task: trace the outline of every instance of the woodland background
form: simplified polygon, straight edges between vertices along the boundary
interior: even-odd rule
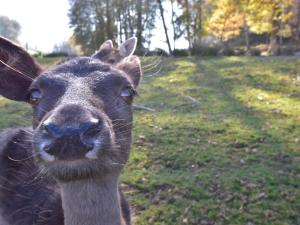
[[[75,31],[67,43],[59,43],[54,47],[53,52],[80,53],[90,53],[99,47],[99,43],[112,38],[116,43],[120,43],[128,38],[134,36],[138,38],[137,53],[142,54],[148,53],[169,54],[184,56],[191,54],[200,55],[288,55],[299,54],[300,34],[300,0],[153,0],[149,1],[145,0],[69,0],[70,8],[69,12],[70,26]],[[21,27],[15,22],[1,16],[0,21],[0,34],[16,40]],[[167,43],[160,49],[151,49],[154,36],[159,36]],[[162,30],[157,32],[156,26],[161,26]],[[186,49],[182,49],[182,42],[185,42]]]
[[[144,75],[135,104],[144,108],[135,108],[133,129],[134,137],[130,159],[121,177],[121,186],[131,206],[134,224],[139,225],[285,225],[293,225],[300,224],[300,155],[299,147],[300,139],[300,49],[300,0],[153,0],[84,0],[78,1],[70,0],[70,26],[75,30],[68,42],[56,44],[51,54],[37,52],[37,60],[46,67],[51,67],[66,59],[65,55],[93,53],[105,39],[112,39],[116,44],[134,35],[139,40],[137,53],[142,55],[141,59]],[[30,126],[32,112],[30,107],[23,103],[16,103],[0,97],[0,130],[11,127]],[[0,34],[17,41],[22,28],[17,22],[5,17],[0,17]],[[161,43],[153,43],[156,36],[161,36]],[[169,53],[177,57],[160,57]],[[264,57],[260,56],[281,55],[274,57]],[[219,55],[223,57],[205,57]],[[153,44],[160,49],[153,48]]]

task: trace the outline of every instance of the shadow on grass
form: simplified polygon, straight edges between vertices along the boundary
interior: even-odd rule
[[[144,111],[135,113],[134,140],[133,150],[128,166],[121,179],[127,184],[125,189],[132,205],[136,210],[135,225],[164,224],[181,225],[185,223],[193,225],[204,224],[300,224],[300,192],[299,139],[300,133],[298,115],[284,112],[297,111],[299,90],[292,79],[298,76],[298,60],[292,60],[276,58],[261,58],[231,57],[229,58],[207,58],[163,59],[162,74],[146,77],[142,85],[138,103],[158,109],[155,113]],[[0,101],[1,109],[0,129],[13,126],[30,124],[30,109],[22,104],[17,104],[4,100]],[[284,101],[292,98],[294,105],[280,104],[285,111],[273,111],[266,101],[260,101],[256,96],[259,91],[273,92],[275,97],[285,96]],[[253,88],[256,92],[250,93]],[[295,93],[291,98],[290,93]]]
[[[189,209],[186,215],[191,224],[200,224],[208,221],[208,224],[243,224],[249,222],[257,224],[266,224],[297,223],[299,214],[299,205],[296,200],[300,193],[296,188],[300,186],[297,179],[300,169],[295,160],[300,152],[294,152],[298,144],[292,141],[292,136],[299,133],[299,127],[290,129],[292,124],[296,122],[295,118],[266,110],[264,105],[257,107],[250,106],[236,96],[236,90],[246,97],[248,93],[242,92],[245,87],[253,88],[260,85],[259,79],[248,79],[249,71],[253,70],[257,74],[263,74],[262,68],[268,68],[268,74],[279,69],[267,60],[263,62],[252,59],[248,62],[238,58],[233,62],[226,58],[218,59],[184,59],[170,60],[168,66],[176,64],[176,71],[170,71],[162,76],[152,78],[143,89],[140,102],[158,108],[158,113],[138,113],[136,122],[137,126],[136,133],[145,136],[140,150],[150,163],[146,165],[140,179],[134,180],[129,177],[134,174],[129,171],[124,180],[130,185],[134,186],[140,192],[133,202],[139,206],[137,199],[141,198],[146,206],[137,220],[138,224],[145,224],[150,219],[160,222],[163,216],[165,223],[181,224],[183,217],[170,216],[170,211],[179,212],[189,205]],[[266,76],[267,90],[280,91],[275,85],[273,76]],[[289,198],[283,199],[282,194],[287,190],[292,193]],[[197,104],[188,103],[187,95],[197,100]],[[239,78],[235,79],[228,71],[239,73]],[[251,63],[250,67],[235,71],[237,66],[246,66]],[[131,169],[138,168],[131,164]],[[269,220],[265,223],[266,214]],[[144,119],[146,122],[139,125]],[[147,116],[153,119],[147,120]]]

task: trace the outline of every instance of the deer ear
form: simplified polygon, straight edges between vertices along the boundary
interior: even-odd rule
[[[123,71],[128,75],[130,79],[133,83],[136,88],[141,80],[142,74],[140,59],[136,56],[132,55],[126,58],[116,66],[119,69]]]
[[[100,60],[111,54],[111,53],[113,50],[113,42],[110,40],[105,41],[103,44],[102,44],[97,52],[91,57],[96,58]]]
[[[119,50],[121,56],[123,57],[127,57],[133,54],[136,48],[137,42],[137,38],[135,37],[131,37],[133,38],[130,38],[124,42],[124,43],[120,45]]]
[[[28,89],[32,82],[34,78],[38,76],[42,71],[42,67],[34,60],[35,59],[21,47],[6,39],[0,36],[0,95],[12,100],[25,101]]]

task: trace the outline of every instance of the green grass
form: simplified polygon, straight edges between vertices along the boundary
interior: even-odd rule
[[[133,209],[135,225],[164,224],[177,225],[188,224],[192,225],[207,224],[252,224],[293,225],[300,224],[300,95],[300,59],[284,58],[226,57],[228,58],[193,58],[163,59],[160,72],[152,76],[147,72],[142,83],[136,103],[154,108],[157,112],[136,111],[134,123],[134,142],[130,160],[121,178],[127,196]],[[30,124],[30,108],[1,99],[0,104],[0,129],[12,126]],[[153,59],[145,61],[146,70],[152,66],[147,66]]]

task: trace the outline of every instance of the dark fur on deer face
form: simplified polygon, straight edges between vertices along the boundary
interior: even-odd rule
[[[78,57],[57,66],[49,70],[43,70],[24,50],[5,39],[1,38],[0,43],[1,48],[0,61],[0,94],[10,99],[28,102],[33,106],[33,126],[34,130],[33,141],[33,148],[37,155],[38,163],[58,179],[63,181],[105,176],[112,174],[119,174],[127,160],[130,151],[132,114],[131,104],[141,77],[141,69],[138,57],[132,55],[132,48],[126,59],[120,58],[113,64],[103,62],[100,58],[106,55],[102,48],[93,57]]]

